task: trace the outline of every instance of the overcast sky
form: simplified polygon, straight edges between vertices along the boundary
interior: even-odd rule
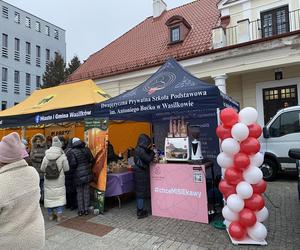
[[[99,50],[124,33],[148,17],[152,15],[152,0],[4,0],[7,2],[48,21],[66,30],[67,58],[68,62],[76,53],[82,61],[87,59],[89,55]],[[169,9],[191,2],[193,0],[165,0]]]

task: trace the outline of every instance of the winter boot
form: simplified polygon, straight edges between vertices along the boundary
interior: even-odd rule
[[[147,211],[142,209],[138,209],[137,214],[137,218],[140,219],[147,217],[148,217],[148,212]]]
[[[52,213],[53,214],[50,214],[48,218],[50,222],[51,221],[55,220],[55,218],[56,216]]]
[[[57,214],[57,221],[59,224],[62,220],[62,218],[63,218],[61,213]]]

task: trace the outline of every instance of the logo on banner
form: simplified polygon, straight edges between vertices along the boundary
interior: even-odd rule
[[[50,95],[45,97],[37,103],[34,107],[35,108],[37,108],[44,105],[48,103],[52,100],[54,100],[52,99],[56,96],[54,95]]]
[[[172,84],[176,80],[176,76],[174,73],[170,72],[163,72],[159,74],[150,81],[146,83],[144,87],[144,91],[150,95],[151,95],[167,87]]]
[[[35,123],[38,124],[41,120],[41,119],[40,115],[36,115],[38,116],[35,116]]]

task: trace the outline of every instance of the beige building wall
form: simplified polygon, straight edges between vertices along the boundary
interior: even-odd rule
[[[226,3],[228,1],[222,1],[220,7],[222,11],[222,16],[230,15],[230,22],[229,27],[236,26],[238,21],[248,18],[251,22],[261,18],[260,17],[260,13],[264,11],[286,5],[289,5],[289,11],[293,11],[299,9],[300,9],[300,0],[251,0],[245,1],[241,0],[231,4],[226,5],[222,5],[222,3]]]
[[[282,86],[286,85],[284,81],[288,79],[300,77],[300,65],[296,65],[292,66],[289,66],[281,68],[283,72],[283,80],[275,81],[274,77],[275,69],[266,70],[262,71],[255,71],[238,75],[229,76],[226,82],[227,86],[227,94],[236,100],[240,103],[241,107],[251,106],[256,107],[257,102],[257,98],[256,87],[261,83],[274,81],[279,85],[282,81]],[[296,85],[299,82],[295,82]]]

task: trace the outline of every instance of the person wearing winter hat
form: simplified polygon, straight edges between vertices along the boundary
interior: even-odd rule
[[[62,149],[62,143],[56,135],[52,140],[52,146],[47,150],[41,166],[41,171],[45,172],[44,191],[44,206],[48,209],[49,219],[50,221],[56,218],[59,223],[62,219],[63,208],[66,203],[65,173],[63,172],[69,171],[69,166],[67,158]]]
[[[4,137],[0,143],[0,249],[43,249],[45,244],[45,231],[43,215],[42,214],[39,203],[40,197],[39,176],[35,169],[27,164],[25,160],[22,157],[22,153],[23,147],[18,134],[14,132]]]
[[[74,174],[74,181],[76,188],[77,195],[78,215],[82,216],[83,214],[88,215],[88,208],[90,201],[90,193],[89,184],[92,180],[92,170],[91,168],[94,161],[93,155],[88,147],[85,146],[87,145],[78,138],[72,138],[72,148],[68,154],[69,162],[71,169],[75,169]]]

